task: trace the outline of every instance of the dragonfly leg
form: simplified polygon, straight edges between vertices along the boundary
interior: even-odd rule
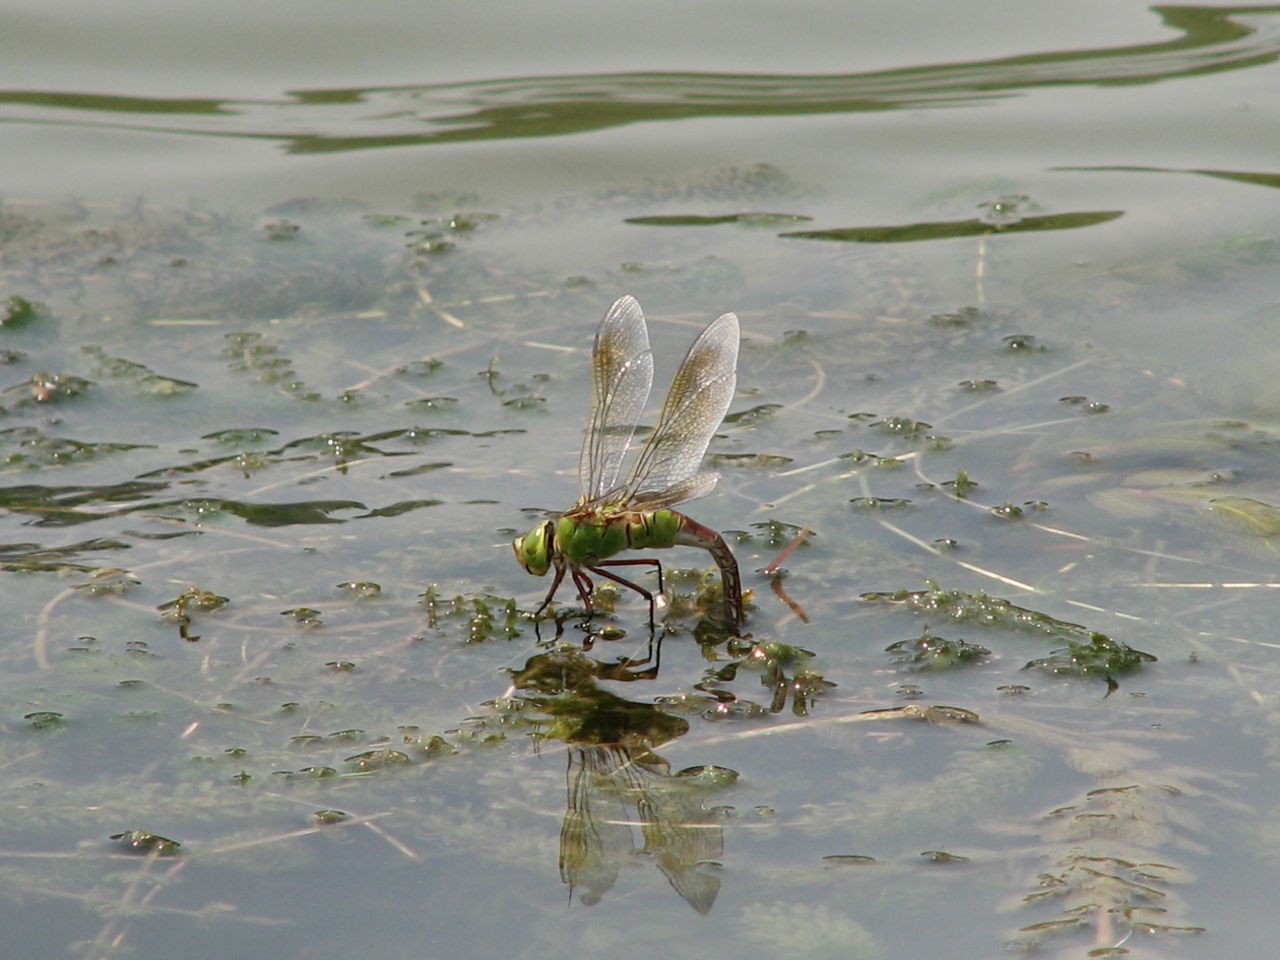
[[[572,569],[571,574],[580,597],[585,607],[588,616],[592,615],[594,611],[592,598],[593,582],[583,573],[577,569]]]
[[[650,565],[657,568],[658,580],[658,594],[665,594],[664,581],[664,572],[660,561],[655,558],[639,558],[637,559],[609,560],[598,562],[597,567],[612,566],[643,565]]]
[[[594,573],[634,590],[647,600],[649,607],[649,617],[651,628],[655,623],[655,597],[653,593],[633,582],[602,569],[603,563],[588,568]],[[658,565],[660,570],[660,564],[657,560],[649,559],[636,559],[638,560],[606,561],[609,565],[637,565],[641,564]]]
[[[557,565],[555,574],[547,594],[542,603],[533,614],[535,620],[547,608],[552,601],[557,590],[563,579],[566,568],[561,565]]]

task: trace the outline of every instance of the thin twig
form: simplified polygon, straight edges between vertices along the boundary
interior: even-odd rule
[[[767,575],[773,575],[791,555],[809,536],[811,532],[810,524],[805,524],[801,530],[783,549],[772,562],[765,567],[762,572]]]

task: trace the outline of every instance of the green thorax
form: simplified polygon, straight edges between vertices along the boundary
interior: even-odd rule
[[[608,558],[628,549],[665,548],[674,546],[686,519],[675,510],[663,509],[649,512],[631,511],[618,512],[585,509],[569,512],[555,520],[554,538],[558,552],[572,564],[589,565]]]

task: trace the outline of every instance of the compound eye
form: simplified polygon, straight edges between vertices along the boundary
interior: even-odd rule
[[[531,574],[540,576],[546,573],[550,565],[549,549],[553,528],[552,522],[548,522],[533,529],[523,536],[515,538],[512,544],[517,560],[524,569]]]

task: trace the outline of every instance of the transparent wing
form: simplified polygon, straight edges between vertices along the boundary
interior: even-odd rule
[[[597,330],[593,350],[592,408],[580,456],[579,471],[580,496],[583,502],[597,500],[616,488],[621,464],[631,444],[636,424],[648,399],[653,379],[653,360],[642,310],[634,297],[624,296],[617,300],[606,313]]]
[[[711,437],[723,420],[736,388],[736,371],[740,334],[737,316],[727,312],[711,323],[693,343],[676,374],[663,405],[658,424],[639,455],[626,484],[626,500],[680,502],[665,496],[670,489],[674,494],[686,489],[699,495],[710,491],[704,480],[695,480],[686,487],[678,487],[697,474]]]
[[[651,511],[698,499],[711,493],[720,479],[719,474],[712,471],[702,471],[682,481],[676,481],[664,490],[640,493],[632,498],[627,505],[637,510]]]

